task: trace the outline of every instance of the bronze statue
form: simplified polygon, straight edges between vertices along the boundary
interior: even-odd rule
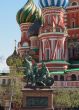
[[[32,61],[32,57],[31,56],[27,56],[29,57],[25,58],[26,67],[25,72],[26,77],[27,81],[27,85],[31,85],[34,86],[35,84],[35,75],[33,73]]]
[[[52,79],[49,75],[49,71],[44,63],[42,63],[42,65],[41,69],[38,69],[38,67],[36,63],[33,65],[32,64],[32,57],[29,56],[25,58],[25,62],[26,66],[25,73],[27,83],[27,87],[31,87],[29,88],[33,87],[37,88],[37,87],[41,88],[39,87],[48,87],[52,86],[54,82],[53,77]]]

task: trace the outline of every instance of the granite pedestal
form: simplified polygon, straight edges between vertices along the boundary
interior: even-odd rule
[[[40,88],[34,89],[24,88],[23,90],[22,88],[23,98],[23,109],[21,110],[53,110],[53,89],[46,89],[48,88],[44,89],[46,88],[42,89],[38,89]]]

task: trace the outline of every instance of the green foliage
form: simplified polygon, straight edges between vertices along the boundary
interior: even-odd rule
[[[11,84],[6,86],[6,88],[8,92],[9,96],[8,99],[12,104],[12,102],[16,104],[21,105],[22,103],[22,90],[21,92],[22,88],[22,80],[24,76],[24,67],[23,69],[24,65],[24,58],[20,58],[16,53],[16,51],[12,56],[7,59],[7,63],[10,67],[10,74],[8,76],[11,80]]]
[[[22,85],[20,80],[16,80],[14,83],[13,88],[13,102],[16,102],[21,105],[22,101],[22,95],[21,88],[22,90]]]
[[[76,89],[72,90],[73,89],[69,90],[65,90],[61,89],[62,90],[56,90],[54,94],[55,94],[54,97],[54,105],[60,107],[60,106],[63,107],[70,108],[68,107],[72,108],[74,108],[77,107],[75,108],[79,107],[79,90],[74,90]]]
[[[57,91],[57,92],[54,98],[54,102],[56,106],[60,106],[61,105],[63,107],[71,107],[71,102],[70,97],[68,93],[69,92],[61,91]]]
[[[10,92],[13,93],[13,97],[12,101],[14,102],[18,102],[16,103],[21,104],[22,98],[22,91],[21,93],[22,85],[22,80],[20,79],[22,79],[24,75],[23,74],[19,74],[16,72],[16,68],[14,71],[10,73],[11,82],[10,89],[11,87]]]
[[[18,58],[14,57],[12,58],[11,58],[7,61],[8,63],[8,65],[12,66],[21,67],[23,65],[23,61],[25,61],[21,58],[17,57]]]
[[[9,100],[11,101],[11,96],[12,98],[12,102],[18,105],[21,105],[22,103],[22,90],[21,92],[22,88],[22,80],[24,76],[23,72],[19,72],[18,74],[17,70],[16,72],[17,68],[16,66],[10,68],[11,70],[9,76],[11,80],[11,84],[8,86],[7,87],[9,94],[10,92],[10,96]]]
[[[23,61],[22,67],[25,69],[23,69],[24,75],[27,75],[28,74],[28,70],[29,66],[27,62],[24,60]]]
[[[71,100],[71,104],[72,108],[75,107],[79,107],[79,91],[77,90],[78,91],[71,92],[70,96]]]
[[[9,58],[7,61],[7,63],[10,67],[10,71],[15,73],[16,70],[16,75],[23,75],[24,73],[24,67],[26,66],[25,63],[25,59],[24,58],[16,57],[18,58],[14,57],[13,58]],[[14,70],[15,70],[15,71],[14,72]]]

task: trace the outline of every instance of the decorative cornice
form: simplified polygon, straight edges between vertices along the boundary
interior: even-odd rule
[[[65,13],[65,10],[63,8],[59,7],[47,7],[42,9],[43,15],[43,16],[47,14],[54,13],[61,13],[59,12]]]
[[[17,49],[22,49],[25,48],[23,49],[27,48],[31,48],[29,46],[27,47],[20,47]]]
[[[77,28],[69,28],[66,30],[78,30],[79,28],[79,27]]]
[[[49,35],[51,35],[53,37],[57,37],[62,35],[63,36],[64,36],[64,32],[60,33],[61,32],[50,32],[46,33],[42,33],[38,35],[39,38],[46,35],[46,36]],[[50,36],[48,36],[48,37],[49,37]]]
[[[75,5],[77,6],[69,6],[65,9],[67,10],[74,9],[79,9],[79,5]]]

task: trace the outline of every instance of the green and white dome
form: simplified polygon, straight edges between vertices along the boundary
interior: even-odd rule
[[[18,24],[25,23],[29,22],[32,23],[37,19],[41,19],[42,16],[41,11],[41,10],[37,8],[33,1],[34,0],[28,0],[28,1],[24,6],[24,7],[19,10],[16,16],[16,17]]]

